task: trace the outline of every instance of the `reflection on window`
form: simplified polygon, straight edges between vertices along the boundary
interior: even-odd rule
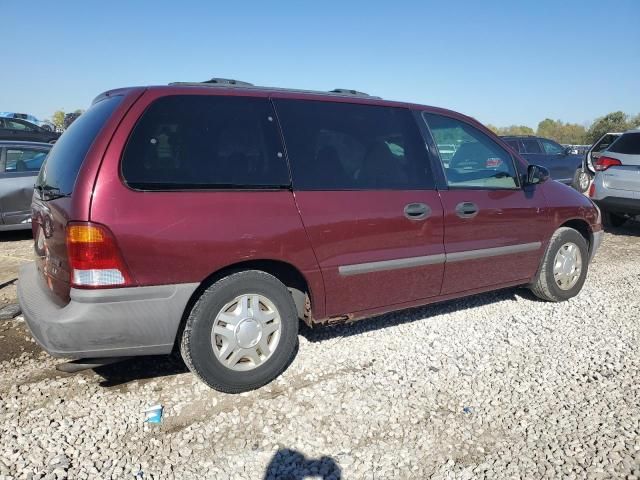
[[[450,146],[454,145],[454,151],[448,159],[441,156],[448,185],[453,188],[471,188],[512,189],[518,187],[514,165],[511,155],[503,148],[480,131],[468,124],[448,117],[425,113],[424,117],[427,122],[440,152],[451,150]]]

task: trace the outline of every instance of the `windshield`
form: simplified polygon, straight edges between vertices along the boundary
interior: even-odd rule
[[[121,95],[106,98],[95,104],[83,114],[69,127],[55,144],[50,152],[38,177],[35,188],[42,193],[48,191],[47,200],[55,197],[71,195],[79,171],[86,155],[97,135],[112,113],[122,100]]]

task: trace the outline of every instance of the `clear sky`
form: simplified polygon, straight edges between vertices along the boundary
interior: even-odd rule
[[[199,1],[0,1],[2,74],[0,78],[0,111],[18,111],[48,118],[56,109],[86,108],[97,93],[114,87],[204,80],[214,76],[240,79],[260,85],[326,90],[338,87],[353,88],[390,99],[407,100],[454,109],[499,126],[523,124],[535,127],[545,116],[583,124],[611,111],[640,112],[640,0],[602,1],[595,0],[481,1],[448,0],[403,2],[398,0],[372,1]]]

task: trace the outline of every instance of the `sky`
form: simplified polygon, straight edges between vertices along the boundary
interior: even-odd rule
[[[94,97],[102,91],[123,86],[165,84],[174,81],[201,81],[214,77],[233,78],[259,85],[320,90],[352,88],[385,98],[450,108],[498,126],[522,124],[534,127],[546,117],[583,124],[612,111],[621,110],[634,115],[640,110],[640,0],[602,1],[595,0],[481,1],[316,1],[142,1],[20,1],[0,0],[3,40],[0,50],[3,67],[0,77],[0,111],[17,111],[47,118],[58,109],[68,111],[88,107]]]

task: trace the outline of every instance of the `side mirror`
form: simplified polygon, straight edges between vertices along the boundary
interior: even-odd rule
[[[544,167],[537,165],[529,165],[527,169],[525,184],[529,185],[533,185],[542,183],[546,181],[550,178],[550,174],[548,169]]]
[[[574,150],[573,147],[570,146],[565,148],[563,154],[566,155],[575,154],[578,152]]]

